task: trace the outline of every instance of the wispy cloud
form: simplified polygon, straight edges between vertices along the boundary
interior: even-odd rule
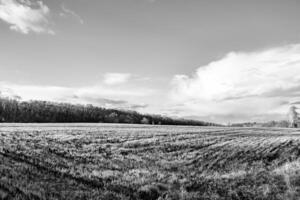
[[[61,13],[61,16],[65,16],[65,14],[71,15],[72,16],[77,19],[80,23],[80,24],[84,24],[84,21],[81,16],[77,14],[77,13],[70,9],[66,8],[64,4],[61,5],[63,6],[61,6],[64,13]]]
[[[192,77],[185,75],[176,75],[172,81],[173,89],[170,95],[173,102],[177,103],[182,103],[186,113],[194,115],[208,116],[218,118],[222,118],[219,116],[236,116],[231,120],[237,120],[239,115],[241,120],[245,120],[246,115],[248,120],[255,119],[259,116],[261,120],[273,120],[266,118],[280,114],[284,117],[287,111],[288,103],[282,105],[282,102],[290,102],[300,100],[300,94],[299,90],[300,80],[300,44],[295,44],[253,52],[233,52],[229,53],[222,59],[212,62],[205,66],[201,66]]]
[[[55,32],[49,28],[49,20],[48,18],[50,13],[50,9],[41,1],[21,0],[0,0],[0,19],[9,24],[11,29],[19,32],[24,34],[28,34],[29,32],[42,33],[54,34]]]
[[[131,74],[127,73],[106,73],[103,78],[104,78],[103,82],[108,85],[116,85],[125,83],[129,81],[132,76]]]
[[[13,84],[4,82],[0,82],[0,96],[15,98],[25,100],[42,100],[64,102],[86,104],[91,104],[108,108],[129,109],[135,110],[142,109],[149,106],[141,101],[142,97],[147,99],[149,95],[153,94],[153,90],[146,88],[117,88],[115,87],[113,88],[100,85],[94,85],[82,87],[73,87],[51,86],[29,85],[25,85]]]
[[[84,103],[87,103],[103,107],[110,108],[124,109],[137,110],[141,108],[146,108],[148,105],[144,103],[132,103],[128,101],[125,100],[111,99],[99,97],[87,96],[76,96],[76,99]]]
[[[145,0],[150,3],[154,3],[158,0]]]

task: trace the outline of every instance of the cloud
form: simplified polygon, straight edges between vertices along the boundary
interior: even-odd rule
[[[91,102],[94,102],[98,104],[104,104],[104,105],[108,104],[113,105],[119,105],[126,104],[129,102],[122,100],[116,100],[103,98],[95,97],[97,98],[91,97],[82,97],[82,98],[87,100]],[[77,97],[78,99],[81,97]]]
[[[21,97],[14,93],[14,91],[9,88],[3,87],[2,89],[1,87],[0,93],[0,97],[4,97],[4,98],[8,97],[8,98],[20,100],[21,98]]]
[[[103,82],[107,85],[117,85],[122,84],[128,82],[131,77],[132,77],[132,75],[128,73],[106,73],[104,76],[104,78]]]
[[[134,110],[147,108],[149,105],[144,103],[140,103],[142,104],[131,104],[128,109],[130,109]]]
[[[174,104],[184,104],[179,108],[184,108],[186,112],[191,115],[195,115],[214,118],[217,121],[223,121],[222,116],[228,116],[227,120],[239,121],[239,115],[241,120],[272,120],[271,116],[276,116],[280,115],[284,118],[290,104],[284,104],[281,102],[290,102],[300,100],[300,44],[295,44],[253,52],[233,52],[229,53],[222,59],[209,63],[208,65],[199,67],[193,76],[181,75],[177,75],[173,78],[170,98]]]
[[[64,13],[59,14],[62,16],[66,16],[64,15],[66,14],[70,15],[76,18],[80,23],[80,24],[84,24],[84,19],[83,21],[82,17],[72,10],[71,10],[67,8],[66,8],[64,4],[62,4],[62,9]]]
[[[151,89],[143,88],[113,88],[105,87],[100,85],[96,85],[74,88],[70,87],[52,86],[24,85],[13,84],[4,82],[0,82],[0,96],[4,97],[8,97],[17,99],[28,100],[42,100],[51,101],[66,102],[76,104],[92,104],[98,106],[109,108],[122,109],[130,109],[137,110],[146,108],[148,105],[142,102],[141,99],[146,98],[154,93]]]
[[[104,98],[95,96],[88,96],[90,95],[85,96],[81,96],[73,95],[73,98],[78,101],[82,103],[88,104],[92,104],[96,106],[106,107],[107,108],[122,109],[137,110],[143,108],[145,108],[149,105],[145,104],[139,104],[131,103],[125,100],[113,99]]]
[[[55,86],[43,86],[25,85],[12,84],[4,82],[0,82],[0,90],[4,96],[8,97],[19,96],[24,100],[36,100],[34,99],[41,100],[55,100],[60,98],[66,95],[73,94],[73,89],[71,88]]]
[[[146,0],[146,2],[150,3],[154,3],[158,1],[156,0]]]
[[[14,30],[24,34],[28,34],[29,32],[42,33],[54,34],[54,31],[49,28],[49,21],[48,19],[50,12],[49,8],[41,1],[21,0],[0,0],[0,19],[9,24],[11,30]]]

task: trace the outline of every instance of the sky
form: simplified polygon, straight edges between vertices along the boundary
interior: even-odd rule
[[[230,123],[250,121],[265,121],[286,119],[289,106],[300,104],[300,0],[225,0],[59,0],[0,0],[0,96],[19,97],[23,100],[33,99],[88,104],[112,108],[135,110],[142,113],[150,113],[223,123]]]

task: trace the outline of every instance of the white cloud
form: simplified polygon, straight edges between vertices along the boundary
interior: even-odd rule
[[[134,110],[147,108],[149,106],[141,100],[143,99],[149,99],[149,95],[153,95],[154,90],[147,88],[141,88],[137,87],[133,88],[115,87],[113,88],[101,85],[96,85],[81,87],[73,87],[51,86],[27,85],[13,84],[5,82],[0,82],[0,96],[8,97],[13,98],[20,98],[23,100],[41,100],[63,102],[67,102],[77,104],[92,104],[97,106],[101,106],[109,108],[134,109]]]
[[[22,33],[27,35],[31,31],[37,33],[43,33],[54,34],[54,31],[49,28],[49,21],[48,19],[50,12],[49,8],[41,1],[21,0],[0,0],[0,19],[9,24],[11,29]]]
[[[70,95],[73,93],[73,89],[71,88],[55,86],[43,86],[27,85],[9,84],[11,83],[0,82],[0,91],[2,92],[3,96],[11,97],[15,96],[19,96],[24,100],[36,100],[34,99],[41,100],[49,100],[53,101],[62,97],[66,95]]]
[[[131,74],[127,73],[107,73],[104,75],[104,79],[103,82],[108,85],[117,85],[125,83],[129,81],[129,80],[132,76]]]
[[[64,13],[59,14],[62,16],[66,16],[65,13],[74,17],[82,24],[84,24],[84,21],[81,16],[77,14],[77,13],[70,9],[66,8],[64,4],[62,4],[62,9]]]
[[[195,115],[207,117],[210,117],[216,121],[224,121],[225,119],[229,121],[262,120],[272,120],[271,116],[276,116],[280,115],[284,117],[290,102],[296,101],[300,99],[300,44],[296,44],[249,53],[243,52],[231,52],[221,59],[210,63],[208,65],[199,67],[195,75],[191,77],[184,75],[176,75],[172,83],[173,89],[170,96],[173,103],[179,105],[174,107],[184,109],[185,114]]]

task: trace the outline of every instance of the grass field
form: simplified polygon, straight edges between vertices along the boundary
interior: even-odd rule
[[[0,199],[104,199],[143,199],[147,200],[158,199],[248,199],[300,199],[300,130],[294,129],[233,128],[211,127],[189,127],[134,125],[93,124],[0,124]]]

